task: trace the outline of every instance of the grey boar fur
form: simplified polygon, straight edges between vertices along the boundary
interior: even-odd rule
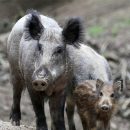
[[[39,14],[37,11],[32,11],[26,15],[17,22],[14,26],[9,36],[8,40],[7,49],[8,57],[10,65],[11,81],[13,85],[13,103],[10,118],[16,125],[20,125],[21,115],[20,108],[20,104],[21,94],[24,88],[27,88],[31,99],[36,116],[36,120],[37,130],[48,130],[44,110],[44,100],[47,96],[49,99],[50,112],[52,120],[52,130],[65,130],[64,117],[64,108],[66,96],[66,87],[67,89],[67,113],[69,121],[70,130],[75,128],[73,120],[74,106],[72,96],[72,92],[75,86],[83,81],[87,79],[95,79],[99,78],[105,81],[111,80],[111,74],[109,66],[106,60],[92,49],[86,45],[82,44],[84,40],[83,37],[83,29],[81,21],[77,18],[72,18],[68,21],[63,29],[57,24],[57,22],[50,18]],[[40,82],[46,81],[47,85],[40,90],[38,90],[42,85],[38,88],[37,88],[40,78]],[[36,81],[35,85],[32,81]]]

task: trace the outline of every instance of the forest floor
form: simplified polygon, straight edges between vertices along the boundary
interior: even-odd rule
[[[120,100],[119,110],[112,120],[111,124],[112,130],[130,130],[130,98],[129,100],[130,94],[130,90],[128,91],[127,87],[130,87],[130,84],[126,81],[130,80],[130,0],[120,0],[116,1],[112,0],[72,0],[74,1],[64,3],[64,5],[61,4],[48,7],[40,10],[44,14],[52,17],[59,21],[60,25],[63,26],[65,19],[74,16],[79,16],[84,19],[85,25],[85,31],[87,40],[87,44],[91,46],[108,59],[109,62],[112,69],[114,79],[115,78],[122,78],[127,82],[124,82],[125,87],[124,88],[124,92]],[[9,121],[9,115],[11,107],[12,101],[12,87],[9,81],[9,67],[5,51],[6,41],[8,34],[1,34],[0,37],[0,119],[4,121]],[[21,108],[22,116],[22,123],[31,126],[35,126],[35,117],[29,97],[27,91],[25,91],[22,96]],[[47,120],[50,127],[50,121],[51,123],[49,112],[48,104],[47,102],[45,108]],[[76,113],[75,117],[75,121],[77,126],[77,129],[81,129],[80,121],[78,116]]]

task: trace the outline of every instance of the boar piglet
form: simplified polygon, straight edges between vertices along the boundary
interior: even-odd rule
[[[98,79],[96,80],[90,80],[86,81],[80,85],[76,87],[75,91],[74,92],[74,97],[77,107],[81,120],[86,123],[86,128],[83,129],[96,130],[110,130],[110,122],[111,118],[115,111],[117,107],[118,100],[122,85],[122,81],[117,81],[113,83],[111,82],[103,82],[102,80]]]

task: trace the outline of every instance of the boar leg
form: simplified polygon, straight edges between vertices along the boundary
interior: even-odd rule
[[[80,116],[83,128],[83,130],[89,130],[89,128],[86,122],[86,119],[85,118]]]
[[[37,130],[48,130],[47,126],[46,119],[44,111],[44,101],[43,103],[44,99],[43,93],[39,92],[36,91],[31,89],[31,87],[28,87],[28,91],[32,102],[33,107],[36,117],[36,126]]]
[[[10,115],[10,119],[13,125],[19,126],[20,124],[21,117],[20,104],[21,96],[24,85],[23,84],[23,80],[21,79],[19,74],[16,72],[16,69],[14,74],[13,72],[12,70],[11,73],[11,81],[13,85],[13,102],[11,111]],[[18,74],[16,75],[15,76],[16,73]]]
[[[89,120],[87,122],[89,123],[87,123],[89,128],[91,129],[89,130],[97,130],[96,119],[97,121],[96,116],[96,114],[94,113],[89,113],[87,119]]]
[[[50,113],[51,115],[52,123],[51,130],[65,130],[64,114],[65,99],[65,93],[63,92],[59,92],[61,93],[56,93],[49,98]]]
[[[97,130],[110,130],[110,122],[106,122],[108,123],[101,121],[99,125],[98,126]]]
[[[88,124],[89,120],[88,115],[88,113],[83,113],[82,109],[81,112],[78,108],[78,113],[79,113],[82,124],[83,130],[90,130],[90,128]]]
[[[68,120],[69,130],[76,130],[74,122],[74,114],[75,104],[72,98],[73,97],[68,96],[66,100],[66,111]]]
[[[109,121],[105,127],[105,130],[110,130],[110,123]]]

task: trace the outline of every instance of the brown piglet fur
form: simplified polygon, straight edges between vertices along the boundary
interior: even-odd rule
[[[110,130],[110,121],[117,107],[118,99],[122,84],[121,81],[111,82],[103,82],[102,80],[98,79],[96,80],[88,80],[77,86],[73,94],[75,102],[77,106],[78,112],[80,116],[83,126],[84,129],[87,130]]]

